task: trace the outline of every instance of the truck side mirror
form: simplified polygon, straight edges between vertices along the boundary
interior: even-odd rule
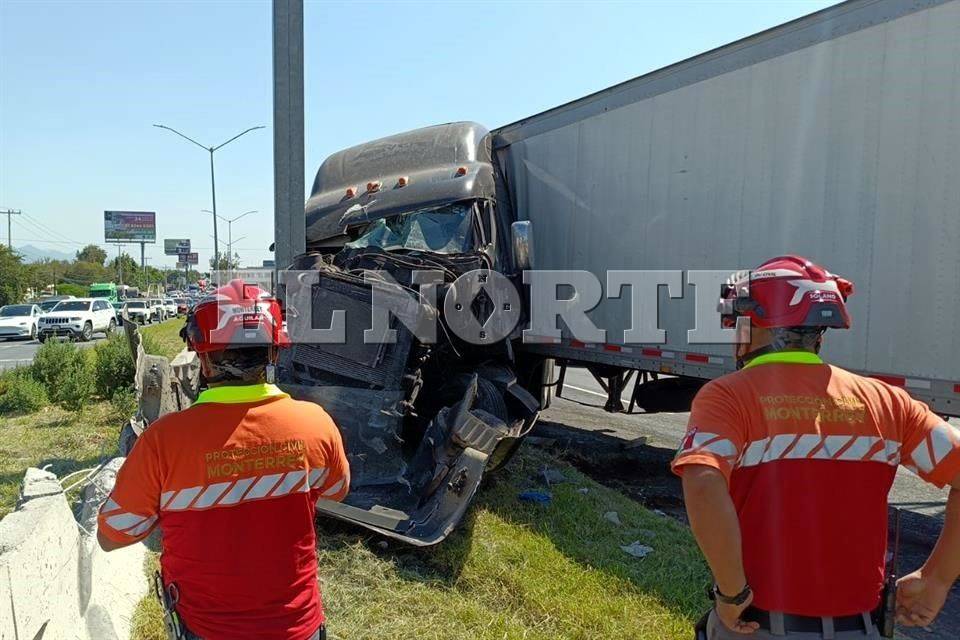
[[[528,220],[523,221],[516,221],[511,224],[511,232],[513,251],[514,264],[517,271],[522,271],[532,269],[533,250],[532,243],[532,222]]]

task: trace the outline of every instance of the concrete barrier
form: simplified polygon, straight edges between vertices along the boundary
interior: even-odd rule
[[[106,554],[100,549],[90,525],[94,499],[103,496],[123,459],[114,459],[102,470],[86,490],[82,516],[89,530],[84,531],[75,518],[55,475],[33,467],[26,472],[18,508],[0,521],[0,640],[125,640],[129,637],[131,616],[137,603],[147,591],[147,581],[143,571],[145,548],[140,544]]]

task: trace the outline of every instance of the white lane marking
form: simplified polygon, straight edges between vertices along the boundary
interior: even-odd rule
[[[608,395],[589,390],[578,387],[565,383],[563,386],[564,389],[571,389],[606,399]]]

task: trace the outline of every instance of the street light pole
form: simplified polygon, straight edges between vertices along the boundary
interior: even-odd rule
[[[265,128],[264,126],[255,126],[247,129],[218,145],[214,146],[207,146],[202,144],[180,132],[168,126],[160,124],[154,124],[153,126],[158,128],[165,129],[183,138],[197,146],[209,152],[210,156],[211,182],[213,218],[214,224],[214,271],[219,267],[219,252],[217,240],[218,236],[216,206],[214,161],[214,152],[220,149],[240,137],[252,131]],[[220,284],[219,277],[217,283]]]
[[[237,221],[246,216],[254,213],[258,213],[258,210],[253,210],[245,212],[231,219],[227,218],[209,210],[202,210],[200,211],[213,214],[215,218],[219,218],[228,223],[228,266],[232,258],[232,223]],[[216,242],[216,236],[215,238],[215,244]]]
[[[217,242],[218,236],[218,230],[216,208],[215,181],[214,164],[214,151],[211,147],[210,152],[211,187],[212,194],[213,222],[215,255],[214,268],[219,274],[219,257],[218,248],[219,246]],[[220,284],[220,280],[218,275],[217,281],[218,287]]]

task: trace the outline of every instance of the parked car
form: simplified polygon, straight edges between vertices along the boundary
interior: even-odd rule
[[[147,300],[139,299],[126,300],[123,306],[122,314],[135,323],[142,325],[148,324],[152,321],[153,314]]]
[[[187,314],[192,306],[191,301],[185,297],[181,297],[176,299],[176,304],[177,310],[176,312],[178,316]]]
[[[162,301],[166,317],[169,318],[175,317],[178,315],[177,302],[172,298],[164,298]]]
[[[27,338],[32,339],[37,337],[38,327],[38,320],[42,314],[39,306],[35,304],[17,304],[0,307],[0,341],[9,338]]]
[[[38,325],[39,329],[38,336],[40,341],[44,342],[51,337],[58,336],[67,336],[74,340],[87,341],[97,332],[103,332],[106,336],[115,329],[117,325],[114,309],[110,303],[104,299],[80,298],[60,301],[53,310],[39,318]]]

